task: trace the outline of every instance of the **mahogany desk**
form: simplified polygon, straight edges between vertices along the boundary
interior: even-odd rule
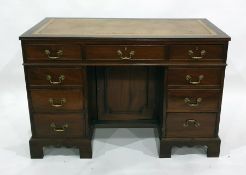
[[[92,158],[92,152],[91,143],[94,127],[137,127],[144,128],[153,127],[158,129],[160,141],[159,157],[171,157],[171,146],[184,146],[203,145],[207,146],[207,157],[219,156],[220,148],[220,141],[218,134],[224,78],[229,37],[206,19],[95,19],[65,18],[46,18],[21,36],[26,84],[30,115],[32,134],[30,141],[31,158],[43,158],[43,147],[48,145],[74,147],[80,149],[80,158]]]

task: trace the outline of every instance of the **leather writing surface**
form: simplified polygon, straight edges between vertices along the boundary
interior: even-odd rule
[[[102,36],[109,37],[113,36],[132,37],[151,37],[172,36],[179,35],[177,36],[196,35],[204,35],[206,36],[217,35],[215,31],[214,31],[208,26],[200,19],[137,19],[86,19],[72,18],[68,19],[62,18],[51,18],[39,28],[32,33],[35,35],[62,35],[87,36]]]

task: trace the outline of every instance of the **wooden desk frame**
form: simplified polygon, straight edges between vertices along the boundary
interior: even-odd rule
[[[62,34],[57,28],[57,34],[42,33],[44,26],[54,22],[55,18],[47,18],[26,32],[20,38],[22,44],[25,75],[32,133],[30,141],[31,158],[43,158],[43,147],[49,145],[73,147],[79,148],[81,158],[92,158],[91,142],[94,128],[101,127],[109,128],[113,127],[120,128],[136,127],[141,128],[157,128],[160,141],[160,149],[159,154],[160,158],[171,157],[171,147],[179,146],[207,145],[207,157],[218,157],[220,150],[220,140],[218,135],[224,77],[227,55],[229,36],[205,19],[199,19],[209,32],[210,34],[201,35],[193,33],[181,35],[173,34],[165,35],[161,33],[145,35],[136,33],[124,35],[120,32],[115,35],[108,33],[93,36],[93,32],[87,35],[78,29],[75,30],[81,34]],[[185,24],[187,19],[178,19]],[[192,22],[198,19],[188,19]],[[64,100],[60,100],[63,94]],[[120,21],[125,19],[115,19]],[[49,31],[53,30],[52,26]]]

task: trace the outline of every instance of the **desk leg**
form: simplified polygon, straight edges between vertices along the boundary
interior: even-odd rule
[[[83,143],[83,144],[79,146],[80,158],[92,158],[92,147],[91,140],[89,140],[85,143]]]
[[[207,144],[207,157],[219,157],[220,151],[220,143],[221,143],[220,139],[218,139],[214,141]]]
[[[65,147],[69,148],[74,147],[79,149],[80,157],[81,158],[92,158],[92,143],[91,145],[92,140],[87,138],[73,138],[69,139],[55,138],[31,138],[29,142],[30,148],[30,154],[32,159],[41,159],[44,157],[43,148],[43,147],[48,146]]]
[[[171,158],[171,154],[172,146],[169,142],[167,142],[162,139],[160,139],[160,146],[159,157],[162,158]]]
[[[220,144],[221,142],[219,137],[215,138],[161,138],[160,141],[160,148],[159,157],[162,158],[170,158],[171,156],[171,151],[173,146],[179,146],[177,147],[188,146],[194,146],[196,145],[207,146],[207,157],[218,157],[220,153]]]
[[[43,149],[43,145],[41,144],[37,141],[31,138],[29,142],[30,151],[30,155],[32,159],[42,159],[44,156]]]

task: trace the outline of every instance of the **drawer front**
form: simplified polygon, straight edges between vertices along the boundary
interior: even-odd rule
[[[224,73],[224,68],[171,68],[169,69],[168,70],[168,85],[171,86],[185,86],[196,87],[201,85],[213,86],[217,86],[221,85],[223,73]]]
[[[91,60],[120,60],[118,61],[125,60],[149,60],[149,59],[153,60],[157,60],[164,59],[165,57],[165,47],[163,46],[138,46],[132,45],[134,46],[124,45],[91,45],[86,47],[86,59]]]
[[[216,114],[214,113],[170,113],[167,115],[166,128],[166,136],[169,137],[184,137],[188,138],[201,137],[214,137],[215,135],[216,118]]]
[[[37,137],[81,137],[85,136],[85,125],[84,116],[80,114],[35,114],[34,117],[35,133]]]
[[[81,85],[83,81],[84,77],[84,70],[80,68],[52,68],[54,67],[45,68],[31,67],[33,68],[28,68],[28,81],[30,85],[37,85],[54,86],[54,87],[66,85]]]
[[[219,107],[220,95],[220,90],[186,90],[188,89],[182,90],[177,90],[171,89],[173,90],[168,90],[168,102],[167,111],[170,112],[217,112]]]
[[[84,102],[83,104],[84,96],[82,90],[78,89],[66,89],[68,90],[60,89],[32,89],[31,91],[31,95],[32,105],[34,112],[48,112],[69,111],[82,111],[84,108]]]
[[[53,44],[55,45],[47,44],[39,44],[35,45],[25,45],[24,48],[25,58],[26,56],[27,61],[58,61],[81,60],[81,50],[80,45],[70,44],[72,45],[65,45]]]
[[[223,45],[172,45],[174,46],[170,46],[170,59],[177,60],[182,60],[197,61],[216,60],[222,60],[224,56],[223,53],[224,49]]]

